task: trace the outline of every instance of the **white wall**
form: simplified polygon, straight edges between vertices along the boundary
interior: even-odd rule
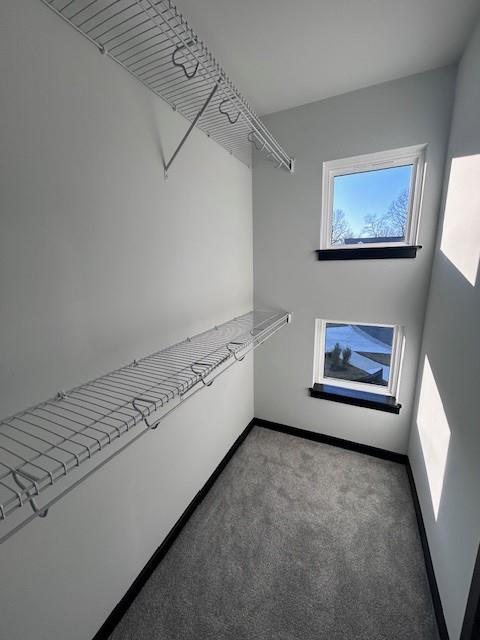
[[[45,7],[39,0],[3,0],[0,7],[0,325],[0,417],[4,416],[164,346],[229,319],[252,308],[252,260],[251,171],[196,130],[171,168],[169,181],[164,183],[162,155],[170,155],[186,129],[187,123]],[[209,389],[196,395],[169,418],[52,509],[47,519],[33,522],[0,547],[0,637],[12,640],[87,640],[91,638],[253,415],[253,365],[251,356],[241,365],[235,365]]]
[[[451,640],[458,640],[460,632],[476,555],[480,541],[480,424],[478,406],[478,386],[480,379],[480,276],[478,272],[480,251],[480,24],[478,24],[459,66],[454,110],[445,175],[444,196],[425,324],[419,373],[419,388],[410,441],[409,454],[419,495],[435,570]]]
[[[255,416],[399,452],[406,452],[409,432],[420,342],[438,211],[455,76],[455,69],[450,67],[375,86],[269,116],[265,121],[297,161],[296,174],[290,177],[274,169],[272,164],[255,155],[253,183],[254,231],[254,276],[256,301],[291,310],[295,318],[290,328],[255,356]],[[422,143],[428,143],[426,180],[420,227],[420,244],[424,245],[415,260],[349,261],[318,262],[313,251],[319,248],[322,168],[324,161]],[[315,318],[405,325],[406,329],[406,348],[399,399],[403,406],[399,416],[308,397],[307,389],[312,383]]]

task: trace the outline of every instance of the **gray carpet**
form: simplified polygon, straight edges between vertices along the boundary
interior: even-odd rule
[[[438,640],[417,527],[406,472],[402,465],[255,427],[223,472],[111,636],[111,640],[268,640]]]

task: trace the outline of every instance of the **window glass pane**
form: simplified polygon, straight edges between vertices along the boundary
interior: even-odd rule
[[[410,183],[413,169],[413,165],[402,166],[338,176],[334,177],[331,245],[385,242],[400,242],[405,241],[408,219],[410,192]]]
[[[327,323],[325,335],[325,350],[324,377],[361,383],[388,386],[389,381],[394,329],[390,327],[363,325]]]

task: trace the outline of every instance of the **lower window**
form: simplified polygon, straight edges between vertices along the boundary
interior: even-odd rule
[[[401,355],[403,347],[403,331],[399,325],[387,325],[316,320],[316,339],[314,383],[396,397],[397,394]]]

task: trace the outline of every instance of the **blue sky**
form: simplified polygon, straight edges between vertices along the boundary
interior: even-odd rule
[[[409,165],[340,176],[336,176],[334,180],[334,196],[333,209],[342,209],[345,213],[350,226],[355,235],[360,235],[363,227],[365,216],[371,214],[384,214],[393,200],[398,197],[402,190],[409,187],[412,167]]]

